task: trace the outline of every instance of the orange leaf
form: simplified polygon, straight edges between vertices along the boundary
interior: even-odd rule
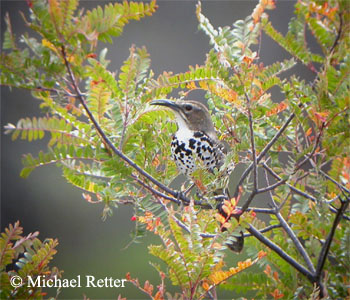
[[[207,191],[207,189],[200,180],[196,179],[195,178],[195,183],[197,187],[198,187],[201,192],[206,193]]]
[[[144,286],[144,288],[142,289],[146,290],[144,291],[150,295],[152,295],[153,289],[153,285],[148,282],[150,281],[146,280]]]
[[[223,207],[221,207],[224,212],[225,212],[227,216],[231,215],[231,210],[227,207],[229,206],[223,205],[221,206]]]
[[[163,293],[162,291],[158,291],[155,295],[153,299],[156,300],[164,300]]]
[[[284,294],[280,293],[281,292],[277,289],[275,289],[274,292],[271,293],[271,295],[272,295],[274,299],[279,299],[283,298]]]
[[[263,271],[266,275],[270,276],[271,272],[271,268],[270,265],[267,265],[264,271]]]
[[[258,257],[260,259],[266,256],[267,254],[265,251],[261,250],[260,252],[259,250]]]
[[[328,112],[314,112],[314,116],[319,120],[324,123],[328,120],[326,119],[329,114]]]
[[[306,132],[306,136],[310,136],[312,132],[312,128],[309,128]]]
[[[210,287],[211,286],[207,283],[209,282],[204,281],[202,284],[203,289],[206,291],[208,291]]]

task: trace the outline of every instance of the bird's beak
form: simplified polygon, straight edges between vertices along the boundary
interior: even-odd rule
[[[158,100],[154,100],[150,102],[150,105],[154,105],[165,106],[172,109],[173,110],[178,112],[180,109],[179,105],[175,102],[170,100],[165,100],[162,99]]]

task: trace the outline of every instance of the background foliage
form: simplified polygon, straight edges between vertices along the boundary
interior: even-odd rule
[[[20,50],[12,33],[9,19],[3,44],[1,84],[28,89],[41,101],[41,108],[48,113],[46,117],[20,119],[16,125],[8,124],[6,129],[13,139],[37,140],[49,135],[48,149],[35,155],[29,154],[23,158],[22,176],[26,177],[38,166],[57,163],[67,181],[83,190],[85,200],[104,202],[104,216],[110,215],[119,204],[132,203],[135,209],[135,240],[143,236],[146,230],[152,231],[162,239],[164,246],[150,246],[150,252],[168,265],[167,273],[156,266],[162,280],[167,277],[181,289],[175,298],[196,299],[208,296],[216,298],[216,285],[242,292],[255,290],[258,297],[317,297],[321,296],[344,297],[348,294],[349,275],[346,267],[349,263],[347,219],[345,212],[349,203],[349,161],[348,157],[349,85],[348,28],[349,8],[344,1],[315,2],[299,1],[295,8],[295,17],[290,21],[288,32],[284,37],[270,24],[265,10],[274,8],[273,1],[261,1],[248,18],[234,22],[232,27],[214,28],[203,14],[199,2],[196,12],[200,28],[206,33],[213,47],[202,66],[190,67],[187,72],[178,74],[164,73],[156,78],[150,68],[150,58],[145,48],[131,47],[129,55],[117,75],[109,71],[105,48],[96,55],[98,42],[110,42],[114,36],[119,36],[128,20],[140,18],[153,13],[157,7],[153,1],[148,4],[135,3],[113,4],[84,13],[77,11],[77,1],[30,2],[32,13],[27,25],[41,35],[40,40],[24,35],[25,50]],[[170,132],[175,130],[174,124],[167,121],[170,116],[167,112],[156,110],[147,104],[152,99],[163,98],[178,92],[178,97],[187,99],[194,90],[204,90],[217,128],[221,136],[232,148],[231,160],[245,166],[244,174],[233,174],[241,180],[232,189],[236,198],[226,203],[227,214],[243,213],[239,221],[215,215],[215,210],[204,209],[214,205],[209,189],[205,198],[188,198],[169,187],[177,173],[174,164],[166,159],[169,155]],[[246,229],[246,253],[249,258],[239,263],[237,267],[225,267],[225,243],[231,239],[230,234]],[[258,63],[262,30],[291,55],[290,59],[267,66]],[[295,76],[284,78],[279,74],[292,68],[298,62],[315,74],[314,82],[306,82]],[[149,282],[142,286],[128,274],[129,280],[152,297],[160,300],[165,294],[164,283],[154,294]],[[269,207],[251,206],[252,202],[258,194],[265,194]],[[278,103],[269,95],[272,88],[279,89],[286,98]],[[318,54],[308,48],[308,39],[315,39],[319,45]],[[261,271],[237,273],[258,262]],[[188,206],[184,209],[171,204],[181,201]],[[270,217],[264,223],[260,218],[260,213]],[[203,178],[206,187],[213,178]],[[220,233],[222,225],[230,230]],[[325,261],[328,253],[332,259]]]

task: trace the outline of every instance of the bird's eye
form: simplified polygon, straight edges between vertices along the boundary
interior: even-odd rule
[[[184,108],[185,108],[186,111],[191,111],[193,107],[191,106],[193,105],[187,104],[186,104]]]

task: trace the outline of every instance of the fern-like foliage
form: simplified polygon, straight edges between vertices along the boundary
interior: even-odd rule
[[[156,78],[150,68],[151,60],[146,48],[132,46],[117,75],[108,69],[107,48],[96,54],[98,42],[111,42],[122,33],[124,26],[130,21],[151,15],[158,8],[154,1],[144,4],[140,2],[113,3],[85,12],[79,12],[77,0],[33,2],[29,20],[23,20],[37,34],[35,38],[26,34],[21,37],[24,47],[20,52],[8,17],[4,20],[8,28],[4,35],[0,80],[2,85],[28,89],[41,101],[40,107],[47,113],[43,118],[22,118],[15,125],[9,124],[4,128],[13,138],[34,141],[48,136],[48,150],[24,156],[22,176],[26,177],[37,167],[52,164],[59,166],[68,182],[81,189],[86,200],[103,202],[104,216],[111,215],[113,207],[126,203],[134,204],[135,240],[150,231],[158,236],[163,244],[150,246],[150,252],[166,264],[168,272],[160,273],[162,283],[166,276],[182,290],[177,299],[202,299],[214,296],[218,285],[243,293],[250,289],[258,297],[287,298],[304,298],[310,295],[328,295],[334,298],[346,298],[349,254],[345,249],[349,234],[345,221],[348,213],[341,210],[349,201],[350,163],[348,158],[350,105],[349,5],[343,0],[320,1],[316,0],[298,1],[295,5],[295,17],[290,20],[287,33],[283,36],[269,20],[267,11],[276,7],[273,0],[261,0],[250,15],[241,20],[234,20],[233,25],[215,28],[203,13],[200,1],[195,8],[200,30],[206,34],[212,47],[202,65],[190,66],[181,73],[164,72]],[[168,201],[177,202],[185,197],[169,187],[178,173],[173,162],[169,160],[171,135],[176,129],[170,113],[148,104],[152,99],[167,98],[178,92],[178,98],[187,99],[195,89],[204,91],[219,138],[231,147],[226,161],[246,168],[243,174],[236,168],[233,173],[234,182],[225,181],[225,187],[235,191],[235,197],[224,202],[226,216],[215,214],[213,210],[199,210],[194,203],[204,208],[215,207],[214,192],[220,182],[218,174],[205,174],[199,170],[194,173],[194,180],[202,192],[186,195],[184,210],[175,210]],[[261,39],[262,32],[287,51],[291,58],[265,66],[261,63],[259,49],[264,46]],[[237,234],[244,234],[247,260],[225,267],[225,246]],[[312,83],[293,75],[283,79],[283,72],[290,71],[299,62],[316,77]],[[163,299],[163,284],[154,297],[148,281],[143,287],[130,277],[130,282],[154,299]],[[15,255],[8,242],[4,242],[4,259],[6,263]],[[260,193],[271,208],[262,207],[260,201],[251,202]],[[240,272],[255,263],[259,274]],[[254,210],[271,215],[265,222],[260,221]],[[41,250],[52,255],[55,242]],[[281,91],[283,99],[271,96],[272,89]],[[320,52],[312,52],[311,41],[317,42]],[[265,259],[256,254],[263,248],[267,255]],[[32,242],[33,253],[43,245]],[[19,236],[12,227],[7,235]],[[41,259],[33,255],[34,266]],[[326,267],[328,277],[321,277]]]
[[[199,212],[192,205],[185,209],[180,220],[177,213],[170,208],[168,211],[168,219],[169,227],[164,224],[159,217],[154,216],[149,210],[143,215],[138,217],[138,221],[146,226],[147,230],[152,231],[161,238],[163,245],[153,245],[149,246],[150,253],[162,260],[167,265],[168,271],[165,275],[169,277],[173,285],[179,286],[182,292],[182,296],[186,298],[192,297],[196,299],[203,299],[207,297],[207,293],[210,292],[230,278],[256,263],[266,255],[263,252],[259,253],[257,258],[253,260],[251,259],[238,263],[237,267],[232,267],[225,270],[225,265],[223,261],[225,246],[225,236],[232,234],[233,228],[230,229],[228,234],[221,236],[218,231],[218,227],[215,220],[212,215],[213,211],[205,211]],[[214,238],[209,238],[204,235],[209,233],[213,234]],[[233,226],[234,223],[227,223]]]
[[[48,279],[61,276],[61,272],[56,268],[50,268],[49,264],[53,257],[57,252],[56,248],[58,244],[58,240],[48,239],[43,243],[37,238],[38,232],[32,233],[26,236],[22,236],[23,229],[17,221],[14,225],[10,224],[1,234],[0,243],[0,261],[1,283],[0,295],[2,299],[43,299],[42,287],[34,287],[28,288],[28,278],[31,277],[34,281],[39,275]],[[19,283],[17,276],[21,278],[22,284],[17,286]],[[17,269],[13,269],[15,265]]]

